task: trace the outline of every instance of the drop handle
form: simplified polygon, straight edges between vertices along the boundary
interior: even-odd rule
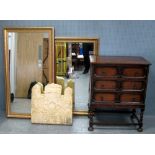
[[[134,75],[135,76],[139,76],[139,72],[135,72]]]
[[[102,96],[100,97],[101,101],[104,101],[104,97]]]
[[[101,71],[102,75],[105,75],[107,73],[105,71]]]
[[[137,89],[137,87],[135,83],[133,86],[133,89]]]
[[[102,84],[101,87],[102,88],[106,87]]]

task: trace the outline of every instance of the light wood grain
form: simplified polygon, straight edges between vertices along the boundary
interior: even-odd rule
[[[17,36],[17,52],[16,71],[16,92],[15,96],[18,97],[27,97],[28,90],[30,85],[32,81],[42,82],[42,67],[39,67],[38,64],[38,51],[39,46],[43,47],[43,33],[18,33]]]

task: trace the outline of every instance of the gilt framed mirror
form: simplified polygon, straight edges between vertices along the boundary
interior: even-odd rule
[[[6,113],[7,117],[24,118],[31,118],[31,96],[30,91],[32,87],[35,83],[39,81],[46,84],[47,83],[55,82],[55,73],[54,66],[55,62],[54,45],[54,28],[48,27],[40,27],[32,28],[4,28],[4,46],[5,80],[6,102]]]
[[[55,39],[55,43],[56,63],[56,76],[64,77],[65,80],[72,79],[74,80],[75,87],[74,94],[74,110],[73,114],[76,115],[88,115],[88,110],[89,90],[89,78],[90,80],[89,72],[91,55],[98,55],[99,50],[99,39],[97,38],[85,38],[65,37],[56,37]]]

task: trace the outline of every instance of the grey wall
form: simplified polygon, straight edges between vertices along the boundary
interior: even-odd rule
[[[38,27],[45,26],[50,26],[55,27],[55,36],[83,37],[98,37],[100,40],[100,55],[125,55],[142,56],[149,60],[152,64],[150,71],[148,87],[146,102],[146,110],[145,114],[151,115],[155,115],[155,95],[154,91],[155,85],[155,21],[53,21],[0,21],[0,87],[0,109],[3,114],[5,109],[5,105],[4,78],[3,52],[3,33],[2,31],[4,27],[17,27],[40,26]]]

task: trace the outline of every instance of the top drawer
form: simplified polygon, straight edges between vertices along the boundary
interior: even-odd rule
[[[98,76],[116,76],[117,74],[117,69],[113,67],[96,67],[94,72],[96,72],[94,73]]]
[[[144,68],[139,68],[141,67],[137,68],[127,68],[123,69],[123,76],[128,77],[144,77],[145,75]]]

